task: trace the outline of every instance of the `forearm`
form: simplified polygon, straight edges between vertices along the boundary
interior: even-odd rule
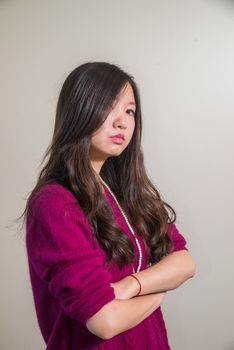
[[[172,290],[178,287],[188,279],[194,276],[195,272],[195,264],[192,258],[188,252],[183,250],[171,253],[165,257],[159,262],[152,266],[144,270],[134,274],[139,280],[141,284],[142,288],[140,295],[166,291]],[[137,283],[132,277],[128,277],[130,283],[135,286],[136,292],[138,288]]]
[[[153,294],[135,297],[131,299],[127,300],[120,300],[116,299],[113,307],[112,316],[112,328],[113,332],[111,336],[112,337],[135,326],[141,322],[160,306],[164,298],[165,293],[157,293]]]

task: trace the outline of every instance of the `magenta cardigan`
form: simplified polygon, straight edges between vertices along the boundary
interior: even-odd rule
[[[105,268],[106,255],[96,239],[82,209],[77,202],[73,194],[60,184],[53,182],[42,187],[39,193],[31,203],[27,217],[26,232],[26,245],[30,277],[38,323],[42,335],[46,345],[46,350],[79,350],[83,349],[116,350],[169,350],[170,348],[162,312],[160,307],[138,325],[107,340],[103,340],[90,332],[86,326],[86,321],[97,312],[106,304],[115,298],[114,289],[109,285],[132,273],[131,265],[126,265],[121,271],[116,263],[112,263],[108,269]],[[138,252],[135,241],[121,213],[109,191],[105,187],[105,198],[112,208],[115,220],[124,231],[132,240],[135,246],[136,255],[134,264],[136,269],[138,258]],[[169,224],[169,230],[175,246],[171,251],[186,249],[186,240],[178,231],[175,224]],[[147,268],[148,257],[141,237],[137,234],[143,253],[141,271]]]

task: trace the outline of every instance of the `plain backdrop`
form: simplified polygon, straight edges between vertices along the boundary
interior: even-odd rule
[[[1,51],[0,58],[1,178],[1,224],[0,261],[1,276],[0,299],[0,350],[43,350],[45,346],[38,327],[34,307],[26,257],[24,235],[12,222],[24,211],[27,196],[35,184],[39,171],[39,164],[52,136],[57,98],[63,82],[70,71],[86,61],[107,61],[118,65],[134,76],[140,90],[143,115],[143,148],[148,172],[164,199],[173,206],[177,213],[177,226],[187,240],[187,245],[197,265],[197,275],[175,290],[168,292],[162,306],[170,343],[173,350],[234,350],[233,318],[234,272],[233,244],[234,146],[234,1],[216,0],[161,0],[149,1],[129,0],[121,1],[107,0],[89,1],[61,0],[37,1],[9,0],[0,2],[0,35]]]

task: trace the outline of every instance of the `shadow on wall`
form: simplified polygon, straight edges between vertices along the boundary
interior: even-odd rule
[[[234,350],[234,342],[229,346],[228,346],[226,350]]]
[[[2,7],[13,3],[17,1],[15,0],[16,1],[12,0],[0,0],[0,7]]]
[[[224,6],[227,5],[233,9],[234,9],[234,0],[216,0],[216,3],[218,3],[223,6],[224,4]]]

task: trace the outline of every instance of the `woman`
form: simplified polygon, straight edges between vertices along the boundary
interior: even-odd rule
[[[37,183],[30,195],[24,212],[26,219],[26,243],[30,275],[38,322],[48,350],[109,349],[170,349],[163,317],[160,306],[165,297],[166,291],[174,289],[194,275],[195,264],[186,247],[186,240],[178,231],[174,223],[176,219],[175,210],[162,200],[159,193],[146,174],[141,146],[142,122],[139,92],[134,78],[115,65],[104,62],[89,62],[81,65],[72,71],[63,84],[58,101],[53,138],[43,160],[48,159],[40,173]]]

